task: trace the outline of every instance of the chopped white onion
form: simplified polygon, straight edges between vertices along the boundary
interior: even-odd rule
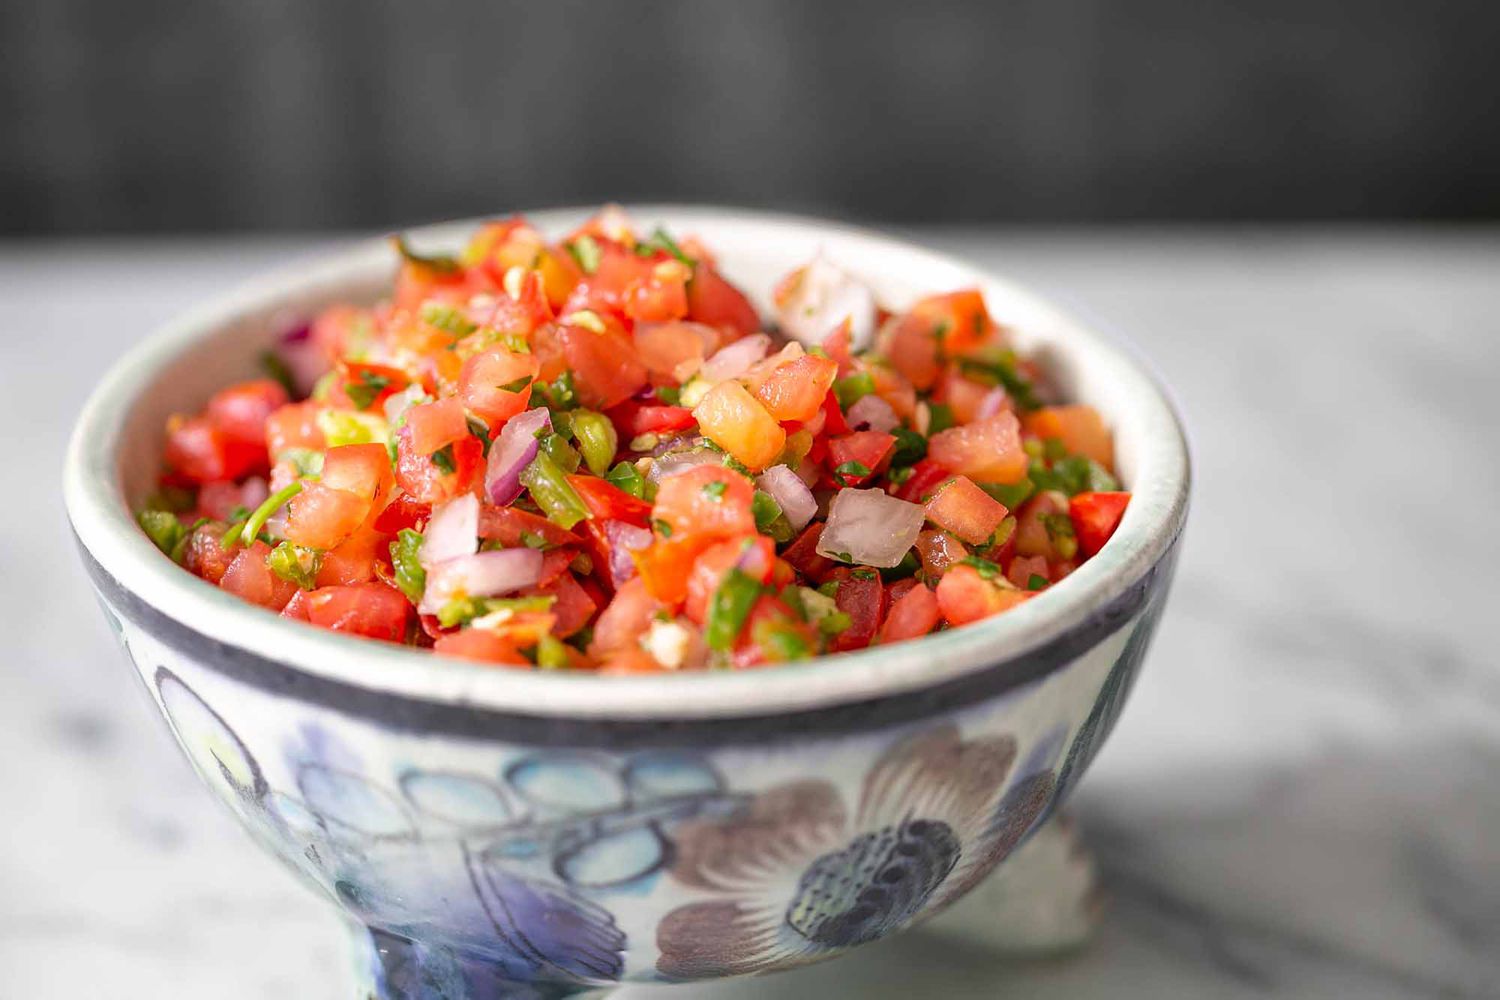
[[[977,409],[976,420],[982,420],[987,419],[996,415],[1002,411],[1010,408],[1009,396],[1003,387],[997,386],[989,390],[981,400]]]
[[[654,460],[647,474],[647,478],[652,482],[659,483],[665,479],[694,467],[706,464],[722,464],[723,458],[722,454],[706,447],[670,452]]]
[[[427,397],[426,391],[420,382],[415,382],[402,390],[388,397],[383,404],[384,415],[388,423],[394,427],[399,419],[414,405]]]
[[[698,373],[700,377],[712,383],[739,377],[753,365],[764,358],[769,350],[771,342],[769,336],[763,333],[756,333],[742,338],[720,349],[704,362]]]
[[[915,542],[926,518],[922,506],[892,497],[879,489],[855,489],[845,488],[833,496],[827,520],[817,546],[817,552],[824,556],[863,565],[888,568],[898,565]]]
[[[783,332],[806,345],[819,344],[847,318],[851,323],[851,350],[858,351],[870,346],[875,332],[876,302],[870,289],[832,263],[820,252],[803,270],[790,295],[778,307],[778,319]]]
[[[419,562],[428,570],[451,559],[474,554],[478,547],[478,524],[479,504],[477,498],[471,494],[464,494],[435,509],[424,533],[423,542],[418,551]]]
[[[757,485],[775,500],[794,530],[799,531],[810,521],[816,512],[817,502],[808,486],[792,469],[785,465],[777,465],[766,470],[756,480]]]
[[[536,455],[539,447],[537,433],[544,428],[551,428],[550,414],[544,406],[524,411],[508,420],[491,446],[485,476],[485,490],[490,502],[498,506],[504,506],[513,502],[521,492],[521,474]]]
[[[418,610],[425,614],[436,614],[449,601],[459,596],[490,597],[516,591],[537,584],[541,575],[543,555],[539,549],[513,548],[474,553],[447,560],[429,569],[425,589]]]
[[[849,409],[846,415],[847,424],[856,429],[867,429],[882,432],[889,432],[899,426],[900,421],[891,405],[878,395],[870,393],[857,400]]]

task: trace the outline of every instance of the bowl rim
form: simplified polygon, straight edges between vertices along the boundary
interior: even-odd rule
[[[380,696],[533,717],[632,722],[772,716],[871,701],[937,688],[992,670],[1012,671],[1016,682],[1051,671],[1066,659],[1026,670],[1027,656],[1083,628],[1132,593],[1139,592],[1177,540],[1185,521],[1191,476],[1187,439],[1178,412],[1161,380],[1135,349],[1070,316],[1031,292],[968,262],[871,229],[808,216],[716,206],[645,204],[624,206],[633,217],[659,219],[679,231],[718,226],[852,240],[871,251],[960,272],[993,295],[1048,317],[1121,384],[1135,420],[1142,422],[1140,463],[1150,481],[1134,484],[1132,501],[1111,543],[1057,586],[1001,616],[913,641],[755,670],[624,676],[509,670],[306,627],[220,591],[165,559],[134,522],[118,478],[124,419],[161,371],[198,340],[278,301],[319,289],[353,284],[390,267],[387,243],[375,237],[316,261],[280,268],[186,313],[140,341],[112,366],[81,410],[64,461],[64,496],[68,516],[96,583],[192,633],[208,637],[224,655],[266,658],[308,680]],[[416,242],[452,245],[491,215],[408,229]],[[526,211],[526,218],[546,232],[561,232],[597,209],[576,207]]]

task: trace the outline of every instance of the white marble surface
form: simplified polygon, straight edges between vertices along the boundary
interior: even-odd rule
[[[1096,941],[1083,952],[1044,960],[1004,958],[935,932],[920,932],[794,975],[680,992],[626,989],[624,998],[1060,997],[1500,996],[1500,667],[1488,643],[1496,613],[1500,468],[1494,389],[1500,378],[1500,231],[929,234],[1065,299],[1135,339],[1175,387],[1192,426],[1197,462],[1194,508],[1175,594],[1131,706],[1075,803],[1112,901]],[[342,997],[343,952],[335,921],[247,842],[196,784],[117,655],[74,559],[58,497],[59,462],[71,416],[108,362],[153,325],[241,276],[317,247],[312,242],[126,242],[0,245],[0,409],[8,450],[0,600],[10,641],[0,672],[0,996],[27,1000]]]

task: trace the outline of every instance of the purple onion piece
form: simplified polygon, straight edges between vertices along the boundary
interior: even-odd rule
[[[504,506],[513,502],[521,493],[521,474],[536,455],[539,447],[538,431],[551,428],[550,414],[545,407],[537,407],[523,412],[507,421],[491,447],[485,477],[485,490],[490,502],[498,506]]]
[[[779,465],[767,469],[756,480],[757,485],[775,500],[794,530],[799,531],[812,519],[817,510],[817,501],[803,480],[789,466]]]
[[[900,421],[894,410],[886,400],[870,392],[858,400],[848,410],[846,420],[852,427],[883,432],[890,432],[899,426]]]
[[[473,554],[477,550],[478,520],[479,506],[477,498],[467,493],[435,508],[423,534],[423,541],[418,553],[419,561],[427,570],[453,559]]]
[[[700,376],[711,382],[716,382],[740,376],[768,353],[771,342],[767,334],[757,333],[742,338],[720,349],[705,362],[700,370]]]
[[[632,554],[651,545],[653,535],[649,530],[618,520],[605,521],[604,529],[610,552],[609,569],[613,585],[618,588],[638,573]]]

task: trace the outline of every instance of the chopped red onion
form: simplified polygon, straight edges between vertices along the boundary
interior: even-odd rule
[[[652,543],[653,537],[651,531],[619,520],[607,520],[604,525],[604,531],[609,547],[609,569],[613,585],[618,588],[638,573],[631,553],[644,549]]]
[[[889,432],[899,426],[900,421],[890,404],[874,393],[869,393],[858,400],[850,407],[846,415],[846,420],[852,427],[861,428],[882,432]]]
[[[424,593],[417,610],[424,614],[435,614],[449,601],[459,596],[490,597],[516,591],[536,584],[541,577],[543,554],[539,549],[513,548],[479,552],[450,559],[429,568]]]
[[[879,489],[855,489],[845,488],[834,495],[827,520],[816,549],[820,555],[857,564],[888,568],[898,565],[914,543],[924,524],[925,512],[921,506],[894,498]]]
[[[506,422],[491,446],[485,476],[486,493],[492,503],[498,506],[508,505],[521,494],[521,474],[536,455],[539,447],[537,431],[551,428],[550,414],[546,408],[538,407],[524,411]]]
[[[429,570],[444,562],[475,553],[478,546],[478,525],[479,503],[473,494],[464,494],[435,509],[424,533],[424,539],[418,554],[419,562]]]
[[[273,352],[289,372],[294,389],[298,398],[305,398],[311,393],[317,381],[330,367],[328,360],[319,344],[310,337],[310,325],[303,324],[285,333],[273,348]]]
[[[756,480],[757,485],[775,500],[794,530],[799,531],[810,521],[816,512],[817,502],[808,486],[792,469],[785,465],[777,465],[766,470]]]
[[[771,342],[769,336],[763,333],[756,333],[737,340],[718,351],[705,361],[698,374],[709,382],[717,382],[739,377],[753,365],[764,358],[769,350]]]
[[[1009,396],[1004,388],[999,385],[989,390],[981,400],[977,409],[976,420],[982,420],[987,419],[996,415],[1002,411],[1010,408]]]

